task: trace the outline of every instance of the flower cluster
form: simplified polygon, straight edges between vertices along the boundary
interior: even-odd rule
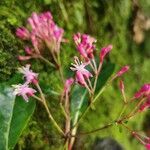
[[[73,38],[76,45],[77,49],[82,57],[87,61],[92,58],[93,58],[93,52],[95,48],[94,42],[95,43],[96,41],[97,40],[92,37],[86,34],[85,34],[78,33],[74,35]]]
[[[25,52],[27,56],[21,56],[20,55],[19,60],[26,60],[37,57],[40,55],[41,55],[41,51],[45,45],[48,47],[53,55],[56,53],[59,53],[60,49],[60,45],[63,40],[63,38],[64,30],[56,25],[50,12],[46,12],[38,14],[34,12],[35,13],[32,13],[31,17],[28,18],[28,23],[30,27],[30,30],[24,27],[21,27],[16,30],[16,34],[20,39],[25,40],[31,41],[32,47],[33,48],[27,47],[25,48]]]
[[[112,45],[108,45],[108,46],[102,48],[99,54],[99,63],[97,64],[94,54],[94,50],[96,49],[96,46],[94,45],[96,41],[96,39],[86,34],[76,33],[78,34],[74,34],[73,38],[78,52],[79,52],[80,56],[80,58],[84,58],[81,60],[84,62],[80,62],[79,58],[75,57],[74,61],[75,63],[73,64],[72,62],[72,67],[69,68],[73,71],[75,71],[75,81],[81,85],[87,87],[85,88],[91,89],[88,91],[94,91],[96,85],[96,81],[92,88],[92,84],[90,81],[90,77],[93,77],[98,78],[98,76],[102,67],[104,60],[104,59],[112,49],[113,47]],[[124,66],[121,70],[117,72],[113,79],[117,78],[115,77],[119,77],[123,74],[128,71],[129,67],[130,66]],[[88,70],[89,66],[90,66],[94,73],[92,73]],[[88,67],[86,68],[84,67]]]
[[[18,69],[20,73],[22,73],[25,79],[25,83],[23,84],[13,85],[14,91],[14,95],[22,96],[24,99],[24,100],[28,102],[29,97],[34,95],[35,92],[36,94],[36,90],[32,89],[34,88],[29,87],[30,82],[31,83],[36,84],[38,83],[37,76],[38,78],[38,74],[33,72],[34,71],[30,70],[30,65],[29,64],[25,66],[27,67],[23,67]]]

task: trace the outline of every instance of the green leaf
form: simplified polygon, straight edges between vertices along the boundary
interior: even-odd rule
[[[88,105],[88,94],[86,89],[85,91],[85,88],[78,85],[76,85],[73,90],[71,96],[71,113],[73,125],[77,122],[81,113],[84,112],[84,111]],[[99,76],[97,83],[97,85],[95,93],[96,95],[99,92],[106,83],[109,77],[110,77],[114,70],[114,67],[115,65],[111,63],[107,63],[103,68],[102,71]]]
[[[19,98],[16,99],[14,95],[12,93],[12,88],[6,85],[1,85],[0,88],[0,150],[4,150],[13,149],[19,138],[23,130],[27,124],[35,108],[35,101],[30,100],[27,104],[23,99]]]
[[[87,103],[88,103],[87,90],[79,85],[75,85],[73,91],[72,90],[71,105],[71,114],[73,122],[73,125],[75,125],[78,120],[80,113],[82,110],[80,110],[84,107],[82,106],[87,106],[86,102]],[[83,105],[84,104],[86,105]]]
[[[96,91],[94,92],[98,93],[102,88],[104,86],[108,79],[112,74],[115,68],[115,65],[111,63],[106,63],[108,64],[105,64],[103,68],[101,73],[100,74],[97,82]]]

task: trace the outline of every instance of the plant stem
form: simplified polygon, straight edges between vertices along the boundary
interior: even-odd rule
[[[113,124],[114,126],[114,123],[110,123],[106,125],[105,125],[102,127],[95,129],[91,131],[85,132],[81,132],[77,134],[79,135],[75,136],[77,135],[72,135],[70,136],[75,137],[82,135],[80,136],[85,135],[86,135],[94,133],[101,130],[106,129],[112,126]]]
[[[119,120],[126,109],[127,107],[127,103],[124,103],[123,108],[122,108],[118,118],[117,120]]]
[[[51,116],[51,112],[50,112],[48,107],[46,101],[43,103],[46,110],[48,114],[49,118],[53,123],[56,128],[59,132],[60,133],[64,136],[64,133],[57,123],[54,119],[52,115]]]
[[[144,98],[140,100],[137,104],[135,108],[129,113],[128,117],[132,116],[132,115],[139,107],[143,102],[145,99],[146,98]]]
[[[58,62],[57,60],[58,65],[59,69],[58,67],[60,75],[60,76],[63,83],[64,85],[65,82],[63,72],[63,70],[60,58],[60,54],[58,52],[57,56]]]
[[[39,58],[45,62],[50,66],[55,68],[55,65],[46,59],[42,56],[41,55],[37,58]]]
[[[65,135],[63,131],[59,126],[53,117],[50,111],[46,102],[45,96],[44,95],[38,83],[37,82],[36,86],[41,96],[41,101],[45,108],[47,113],[48,113],[48,116],[49,118],[52,122],[56,128],[59,132],[60,133],[64,136]]]
[[[94,93],[96,88],[98,77],[99,75],[102,67],[102,63],[100,63],[98,69],[96,73],[96,75],[94,83],[94,88],[93,86],[94,91]]]
[[[67,117],[67,115],[65,110],[61,102],[60,105],[62,112],[65,117],[66,119]]]

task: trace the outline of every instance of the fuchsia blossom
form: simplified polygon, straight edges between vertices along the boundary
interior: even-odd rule
[[[35,13],[32,13],[31,17],[28,19],[28,23],[29,23],[32,29],[31,33],[32,41],[33,45],[36,46],[42,41],[46,43],[48,47],[52,49],[53,51],[58,52],[60,48],[60,44],[62,41],[64,31],[63,29],[58,27],[53,20],[53,18],[50,12],[47,12],[39,14]]]
[[[106,55],[112,50],[113,46],[112,45],[108,45],[108,46],[102,48],[100,54],[100,62],[102,63]]]
[[[125,66],[123,67],[122,67],[120,71],[117,72],[116,76],[119,77],[123,74],[129,70],[129,66]]]
[[[85,60],[89,60],[89,59],[93,58],[93,52],[95,48],[94,42],[95,43],[96,41],[97,40],[92,37],[86,34],[85,34],[78,33],[74,35],[73,38],[75,43],[77,47],[77,49],[83,58],[85,58]]]
[[[13,85],[14,90],[13,94],[16,95],[21,96],[25,99],[24,100],[28,102],[29,97],[34,95],[35,92],[36,94],[36,90],[33,89],[29,87],[30,86],[26,83],[24,84]]]
[[[146,150],[150,150],[150,144],[149,143],[145,145]]]
[[[68,78],[65,83],[64,90],[64,92],[67,96],[68,94],[69,93],[71,89],[71,85],[73,84],[74,80],[73,78]]]
[[[60,49],[60,45],[63,39],[64,30],[63,29],[58,27],[53,20],[53,18],[50,12],[46,12],[38,14],[34,12],[35,13],[32,13],[31,17],[28,18],[28,24],[30,25],[31,29],[32,30],[29,30],[24,27],[18,28],[16,32],[16,35],[20,38],[24,40],[29,40],[31,41],[33,46],[36,53],[36,54],[40,54],[40,50],[42,49],[44,44],[46,44],[47,47],[51,49],[52,52],[58,53]],[[30,53],[29,55],[31,55]],[[33,53],[32,54],[33,56]]]
[[[16,30],[16,34],[20,39],[25,40],[29,39],[30,38],[30,34],[28,30],[24,27],[21,27]]]
[[[145,109],[150,108],[150,96],[149,96],[146,101],[147,102],[143,102],[145,103],[140,106],[140,111],[144,111]]]
[[[150,84],[144,84],[139,91],[135,93],[134,97],[137,98],[137,99],[142,97],[143,96],[147,97],[150,96]]]
[[[87,69],[84,68],[89,64],[87,63],[83,63],[79,61],[78,57],[74,57],[76,58],[74,60],[75,64],[72,63],[72,66],[74,67],[70,67],[71,70],[76,71],[76,75],[75,79],[76,77],[76,83],[77,81],[80,85],[85,86],[86,85],[86,81],[84,81],[88,79],[93,76],[92,75]]]
[[[20,73],[22,73],[24,76],[26,80],[26,83],[32,83],[37,84],[38,81],[37,80],[38,74],[33,72],[34,71],[30,70],[30,66],[28,63],[26,66],[18,69]]]

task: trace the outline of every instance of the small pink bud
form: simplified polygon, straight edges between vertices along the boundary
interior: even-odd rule
[[[148,143],[149,144],[145,144],[145,146],[146,150],[150,150],[150,144]]]
[[[129,70],[129,66],[126,66],[122,67],[120,71],[116,74],[117,76],[118,77],[119,77],[123,74]]]
[[[148,97],[145,103],[141,105],[139,110],[142,111],[147,110],[145,109],[150,108],[150,97]]]
[[[33,12],[32,15],[33,22],[34,22],[37,27],[40,23],[39,20],[39,15],[38,17],[37,13]]]
[[[86,34],[85,34],[78,33],[74,35],[73,38],[76,45],[77,49],[82,57],[87,61],[92,58],[93,58],[93,54],[95,47],[94,43],[96,42],[96,39]]]
[[[28,22],[30,25],[33,31],[36,27],[31,17],[29,19],[28,17]]]
[[[71,85],[73,84],[74,80],[73,78],[70,78],[66,80],[64,88],[64,93],[68,94],[69,93],[71,89]]]
[[[108,45],[108,46],[102,48],[100,54],[100,62],[102,63],[106,55],[112,50],[113,46],[112,45]]]
[[[20,27],[22,28],[18,28],[16,31],[16,34],[20,39],[25,40],[29,39],[30,35],[29,31],[24,27]]]
[[[49,20],[53,19],[53,17],[51,13],[49,12],[44,12],[43,14],[46,19],[51,19]]]
[[[18,56],[18,60],[21,61],[23,61],[28,60],[32,58],[31,56]]]
[[[25,51],[27,53],[25,54],[32,55],[32,49],[28,47],[25,47]]]
[[[80,44],[81,40],[81,34],[79,33],[75,34],[73,36],[74,41],[76,45]]]
[[[120,80],[119,86],[121,91],[124,91],[124,84],[122,80]]]
[[[143,96],[147,96],[146,97],[150,95],[150,84],[144,84],[140,89],[139,91],[135,93],[134,97],[137,99]]]

